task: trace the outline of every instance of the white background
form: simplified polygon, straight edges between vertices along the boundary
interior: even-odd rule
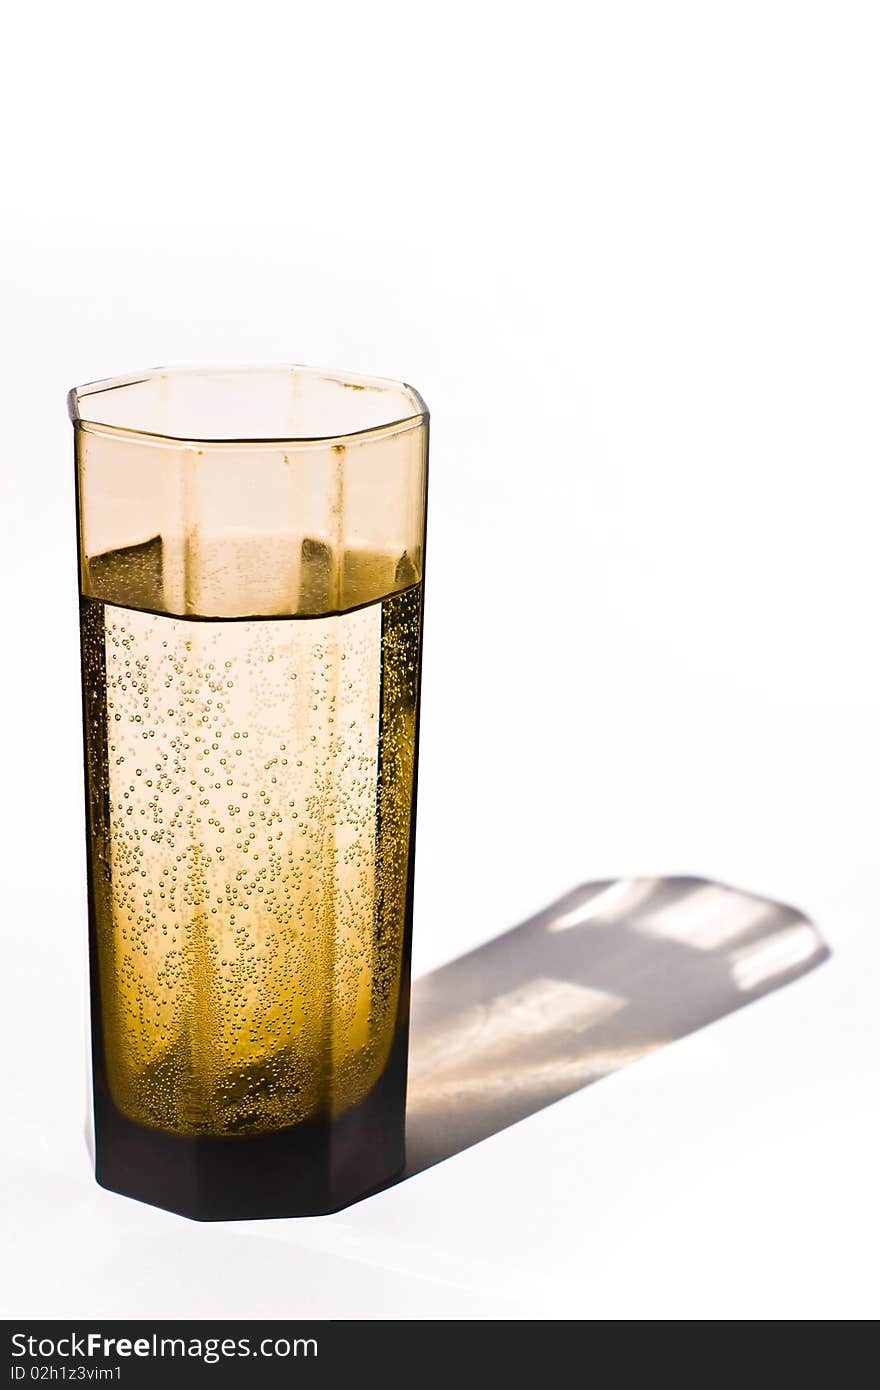
[[[6,19],[0,106],[0,358],[4,507],[2,1005],[4,1080],[2,1177],[12,1255],[5,1263],[3,1311],[20,1316],[514,1316],[606,1318],[852,1318],[876,1316],[877,1168],[880,612],[877,558],[880,330],[879,15],[872,3],[785,3],[299,4],[18,5]],[[152,364],[295,360],[408,379],[432,407],[432,477],[415,960],[418,975],[505,931],[582,882],[625,875],[695,873],[800,906],[818,926],[834,957],[806,977],[347,1212],[313,1221],[200,1226],[102,1192],[91,1182],[84,1146],[84,890],[71,437],[63,396],[70,385]]]

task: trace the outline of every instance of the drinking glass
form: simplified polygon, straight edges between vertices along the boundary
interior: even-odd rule
[[[429,414],[419,394],[405,384],[295,366],[229,370],[159,369],[76,388],[69,397],[75,436],[79,544],[96,1178],[105,1187],[202,1220],[283,1216],[333,1211],[393,1178],[404,1163],[404,1126]]]

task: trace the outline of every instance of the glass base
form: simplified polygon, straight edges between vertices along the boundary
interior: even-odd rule
[[[406,1075],[406,1036],[400,1029],[383,1075],[363,1100],[336,1118],[318,1118],[266,1134],[229,1137],[185,1136],[141,1126],[120,1114],[106,1088],[96,1077],[95,1096],[96,1181],[106,1189],[196,1220],[209,1221],[262,1219],[320,1215],[336,1211],[390,1183],[405,1166],[404,1131]]]

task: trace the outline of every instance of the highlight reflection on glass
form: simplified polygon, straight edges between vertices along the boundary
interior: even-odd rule
[[[371,1094],[397,1049],[396,1130],[402,1130],[406,1000],[424,539],[426,411],[410,387],[296,369],[225,372],[157,371],[72,392],[78,459],[82,634],[94,985],[100,1047],[95,1079],[116,1112],[138,1126],[180,1136],[223,1138],[260,1135],[344,1115]],[[375,1158],[365,1154],[364,1186],[375,1185]]]

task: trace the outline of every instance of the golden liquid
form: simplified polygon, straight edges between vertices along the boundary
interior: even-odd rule
[[[337,600],[388,594],[330,615],[209,620],[151,612],[149,574],[158,541],[91,561],[93,588],[140,606],[81,599],[92,894],[106,1071],[112,1098],[123,1114],[142,1124],[185,1134],[231,1135],[277,1130],[318,1114],[337,1114],[362,1098],[383,1072],[397,1018],[408,877],[421,593],[408,557],[348,554],[337,571]],[[298,607],[320,611],[328,548],[308,540],[303,544]]]

